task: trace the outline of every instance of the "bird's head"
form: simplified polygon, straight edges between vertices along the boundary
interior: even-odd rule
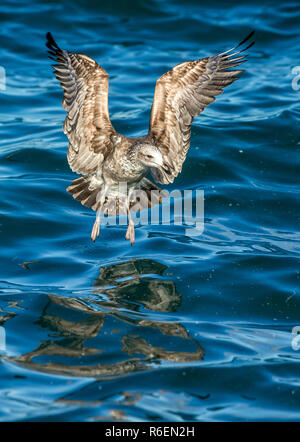
[[[137,155],[137,159],[145,166],[150,167],[156,167],[161,168],[163,165],[163,157],[161,151],[155,146],[150,144],[142,143],[136,146]]]
[[[159,148],[152,144],[143,142],[139,142],[138,144],[133,145],[131,149],[129,154],[131,160],[137,161],[143,168],[146,167],[150,168],[152,174],[158,182],[164,183],[168,183],[173,182],[174,177],[172,176],[172,172],[167,160],[163,155]]]

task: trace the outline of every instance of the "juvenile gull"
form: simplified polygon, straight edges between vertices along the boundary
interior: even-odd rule
[[[149,131],[146,136],[137,138],[127,137],[117,133],[111,124],[108,107],[108,75],[104,69],[88,56],[60,49],[50,33],[46,34],[49,57],[57,63],[53,65],[54,72],[64,91],[63,106],[67,112],[63,129],[69,140],[67,157],[71,170],[83,176],[74,180],[67,190],[84,205],[95,210],[97,214],[91,235],[93,241],[99,236],[101,212],[112,214],[115,210],[117,214],[123,213],[128,214],[128,226],[126,237],[133,244],[135,239],[134,226],[131,213],[137,202],[132,196],[137,189],[143,190],[147,197],[147,201],[139,201],[139,210],[160,202],[160,198],[154,204],[150,194],[161,189],[145,177],[149,171],[157,183],[170,184],[181,171],[190,143],[191,127],[194,117],[198,115],[223,92],[223,88],[234,82],[244,70],[231,70],[247,60],[241,53],[253,46],[254,42],[242,47],[254,35],[253,30],[240,44],[229,50],[216,55],[193,61],[182,62],[157,79],[150,119]],[[122,193],[120,183],[127,183],[126,190]]]

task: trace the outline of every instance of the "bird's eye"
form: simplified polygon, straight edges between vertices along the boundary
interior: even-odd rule
[[[149,159],[153,158],[152,155],[147,155],[145,156]]]

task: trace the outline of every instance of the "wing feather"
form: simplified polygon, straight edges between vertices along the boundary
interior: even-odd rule
[[[166,184],[174,181],[174,179],[180,172],[190,145],[191,127],[194,117],[198,115],[211,103],[215,101],[215,97],[223,92],[223,88],[232,84],[244,70],[231,70],[246,61],[245,55],[239,55],[253,45],[254,41],[245,48],[235,51],[253,36],[253,30],[244,40],[235,47],[227,51],[217,55],[193,61],[184,62],[176,66],[157,80],[151,113],[148,137],[160,148],[163,154],[165,163],[169,168],[170,174],[163,174],[153,169],[152,174],[157,181]]]
[[[64,93],[62,104],[67,113],[64,123],[63,129],[69,140],[69,145],[67,157],[70,166],[73,171],[84,175],[95,172],[113,147],[112,136],[116,133],[110,121],[108,106],[108,73],[92,59],[86,55],[73,53],[60,49],[49,32],[47,34],[47,46],[49,50],[49,57],[57,62],[53,66],[56,77],[60,83]]]

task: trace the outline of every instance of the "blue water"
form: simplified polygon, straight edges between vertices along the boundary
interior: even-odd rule
[[[3,0],[0,7],[1,65],[6,74],[6,90],[2,80],[0,94],[0,231],[1,239],[0,260],[0,420],[133,421],[195,421],[300,420],[300,345],[293,327],[300,326],[298,202],[299,164],[299,90],[292,86],[292,69],[300,64],[299,5],[298,1],[268,2],[154,1],[37,1]],[[192,142],[182,173],[168,189],[203,189],[205,196],[205,229],[202,235],[191,237],[185,235],[185,226],[163,225],[138,227],[133,248],[124,239],[125,227],[113,226],[102,229],[100,239],[94,244],[89,240],[95,213],[71,198],[64,190],[76,176],[69,168],[66,157],[67,141],[62,131],[64,111],[61,105],[62,94],[45,52],[45,33],[50,30],[63,48],[88,54],[99,62],[110,74],[110,113],[115,128],[125,135],[142,136],[147,129],[156,78],[180,62],[214,54],[238,43],[253,27],[256,31],[256,44],[251,48],[245,74],[196,119],[192,129]]]

